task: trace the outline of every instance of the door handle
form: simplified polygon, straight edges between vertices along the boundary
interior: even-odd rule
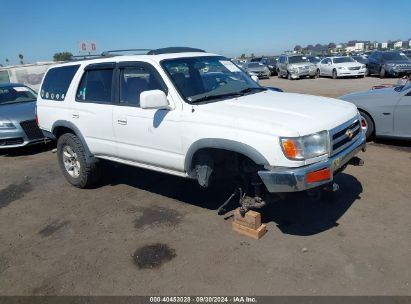
[[[123,119],[119,119],[117,120],[118,124],[123,125],[127,125],[127,120]]]
[[[76,113],[72,113],[72,118],[78,119],[79,117],[79,113],[75,112]]]

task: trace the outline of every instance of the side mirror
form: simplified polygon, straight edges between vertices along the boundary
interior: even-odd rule
[[[253,80],[257,83],[259,83],[259,78],[255,75],[253,75],[251,76],[252,80]]]
[[[143,109],[171,109],[171,107],[164,92],[160,90],[148,90],[150,91],[145,91],[140,94],[140,107]]]

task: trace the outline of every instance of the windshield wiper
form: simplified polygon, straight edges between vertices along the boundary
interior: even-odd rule
[[[226,93],[227,94],[209,95],[191,101],[191,103],[195,103],[204,101],[208,101],[210,100],[223,98],[230,97],[238,97],[243,96],[247,93],[252,92],[257,90],[260,91],[265,91],[268,89],[261,87],[250,87],[252,88],[247,88],[242,90],[238,92]]]
[[[267,89],[268,88],[258,87],[249,87],[251,88],[247,88],[240,91],[240,93],[244,95],[244,94],[255,91],[266,91]]]
[[[232,93],[221,94],[215,95],[207,95],[203,97],[190,101],[191,103],[195,103],[204,101],[208,101],[210,100],[223,98],[228,97],[234,97],[243,96],[243,93],[238,92],[234,92]]]

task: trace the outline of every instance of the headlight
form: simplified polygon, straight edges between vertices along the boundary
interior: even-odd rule
[[[16,127],[14,125],[11,121],[0,121],[0,128],[1,130],[5,130],[16,129]]]
[[[321,131],[321,132],[301,137],[293,138],[280,138],[281,145],[285,156],[290,159],[295,160],[301,160],[308,159],[323,155],[328,153],[329,149],[329,136],[327,131]]]
[[[298,70],[299,69],[295,66],[291,66],[290,69],[290,71],[297,72]]]
[[[365,69],[366,67],[366,65],[362,65],[361,68],[361,69]]]
[[[346,70],[346,67],[338,67],[338,69],[342,70]]]

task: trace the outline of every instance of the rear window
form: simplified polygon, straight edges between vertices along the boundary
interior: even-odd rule
[[[42,99],[53,100],[59,101],[60,100],[64,100],[71,82],[80,65],[73,65],[67,66],[62,67],[52,68],[48,71],[43,82],[42,89],[41,87],[40,95]]]

